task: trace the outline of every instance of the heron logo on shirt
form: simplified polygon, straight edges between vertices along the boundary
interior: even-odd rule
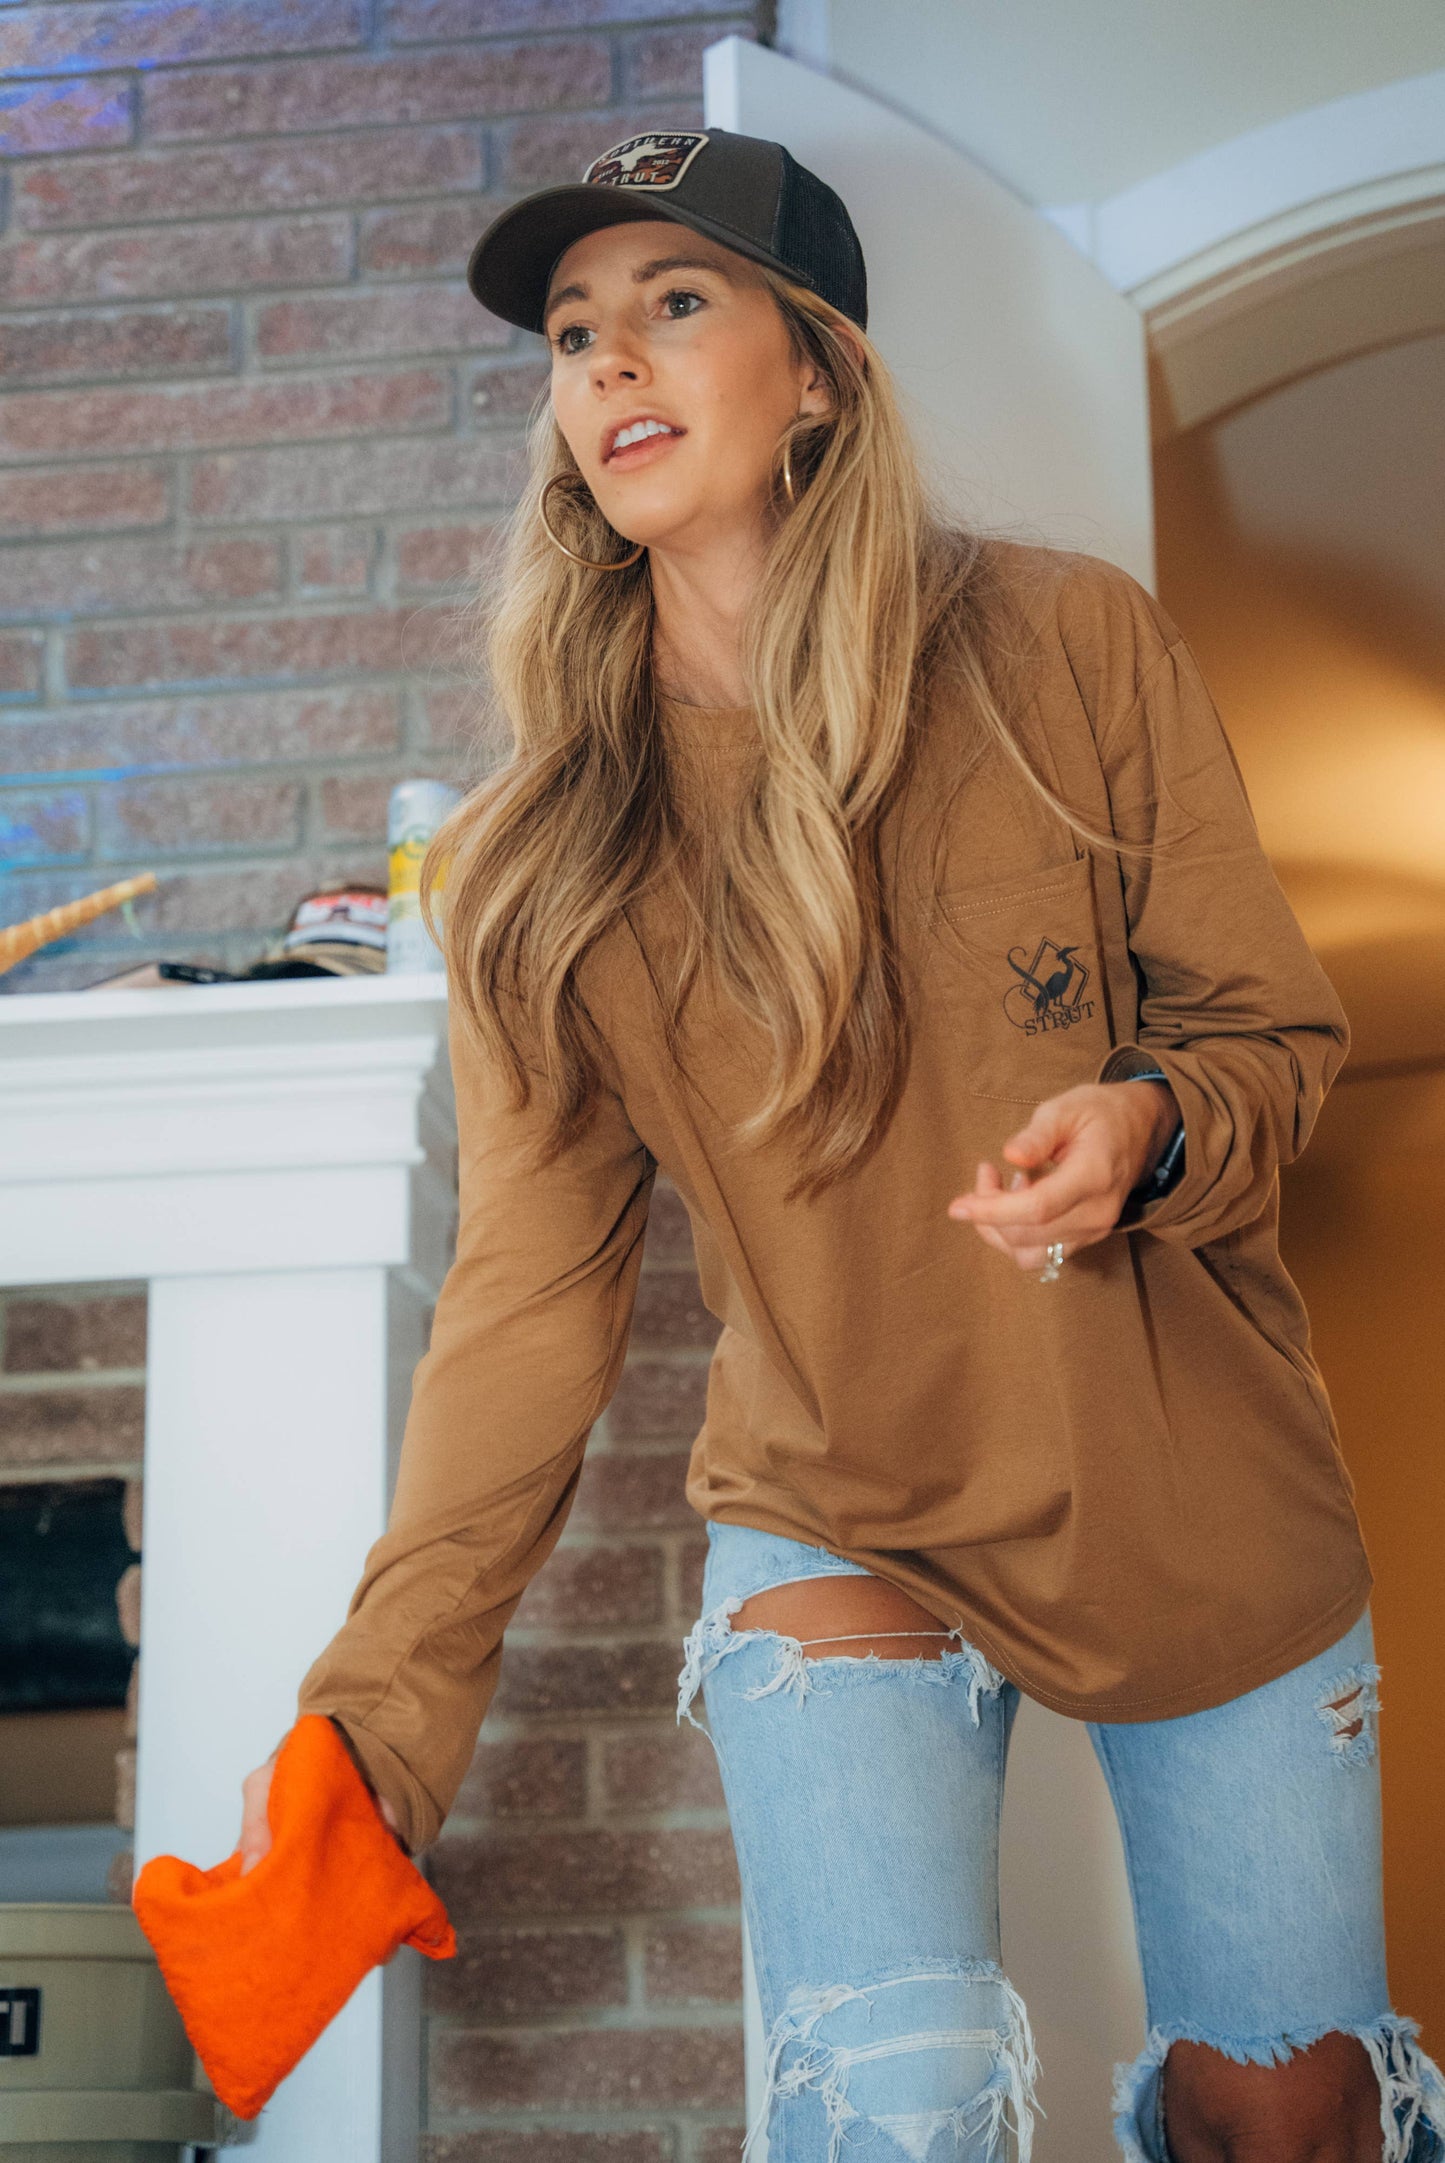
[[[1027,948],[1013,947],[1006,959],[1017,980],[1003,997],[1003,1009],[1012,1024],[1030,1036],[1067,1029],[1092,1016],[1095,1002],[1082,997],[1091,976],[1077,945],[1060,945],[1044,937],[1029,960]]]

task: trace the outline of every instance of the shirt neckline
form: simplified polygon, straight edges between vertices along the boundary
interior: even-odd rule
[[[682,740],[691,752],[705,757],[740,756],[756,752],[759,744],[755,711],[751,705],[704,705],[683,701],[659,692],[658,697],[665,724],[674,738]]]

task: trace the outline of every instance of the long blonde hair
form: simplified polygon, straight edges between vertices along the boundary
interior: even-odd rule
[[[777,300],[795,359],[812,361],[830,386],[830,411],[793,421],[775,451],[772,500],[780,511],[741,634],[741,660],[764,753],[757,783],[701,850],[684,852],[654,680],[652,587],[647,553],[622,571],[584,569],[555,546],[541,524],[541,492],[555,474],[581,475],[543,393],[528,423],[529,477],[501,535],[499,577],[479,587],[464,613],[467,649],[512,738],[504,756],[439,829],[422,868],[422,908],[444,941],[452,1002],[481,1049],[510,1072],[519,1109],[540,1082],[553,1112],[538,1162],[550,1161],[586,1126],[600,1085],[595,1026],[576,983],[580,961],[665,867],[685,898],[676,978],[661,989],[661,1021],[675,1060],[684,1003],[704,967],[771,1043],[771,1064],[757,1109],[738,1129],[743,1140],[785,1139],[800,1169],[787,1197],[815,1195],[857,1165],[876,1144],[905,1081],[909,1032],[879,847],[880,823],[910,774],[917,718],[929,689],[949,673],[976,721],[976,754],[994,744],[1026,783],[1084,835],[1110,847],[1046,786],[1023,753],[1007,710],[1006,665],[1024,658],[985,539],[945,516],[923,480],[887,367],[862,332],[863,366],[823,300],[763,265],[754,266]],[[608,561],[627,552],[584,487],[561,530],[581,555]],[[781,487],[783,444],[790,444],[796,508]]]

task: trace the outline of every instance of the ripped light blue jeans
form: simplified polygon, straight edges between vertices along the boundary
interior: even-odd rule
[[[741,2151],[745,2162],[765,2127],[770,2163],[998,2163],[1030,2163],[1038,2061],[1025,2007],[1001,1967],[997,1843],[1008,1742],[1021,1694],[959,1631],[933,1656],[808,1655],[801,1640],[767,1628],[734,1629],[730,1618],[749,1596],[787,1581],[866,1571],[826,1550],[741,1525],[710,1523],[701,1617],[685,1641],[678,1720],[702,1690],[736,1848],[766,2038],[765,2097]],[[1273,2063],[1338,2028],[1361,2038],[1379,2078],[1383,2163],[1445,2163],[1445,2078],[1418,2044],[1419,2023],[1390,2010],[1385,1968],[1376,1665],[1369,1609],[1332,1647],[1261,1687],[1196,1714],[1136,1723],[1086,1723],[1118,1814],[1149,2016],[1141,2055],[1113,2069],[1113,2129],[1129,2163],[1171,2163],[1164,2133],[1162,2063],[1176,2038],[1209,2043],[1237,2062]]]

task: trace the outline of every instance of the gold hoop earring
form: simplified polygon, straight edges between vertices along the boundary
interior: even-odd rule
[[[790,508],[796,508],[796,497],[792,474],[789,439],[785,436],[783,440],[782,454],[783,462],[783,484],[787,495]]]
[[[554,531],[547,517],[547,499],[552,489],[561,482],[569,482],[575,477],[566,471],[553,476],[544,487],[539,504],[539,515],[548,536],[559,549],[573,560],[586,567],[607,570],[620,570],[637,561],[644,551],[644,544],[636,543],[631,554],[623,558],[610,561],[598,561],[583,557],[564,543]]]

